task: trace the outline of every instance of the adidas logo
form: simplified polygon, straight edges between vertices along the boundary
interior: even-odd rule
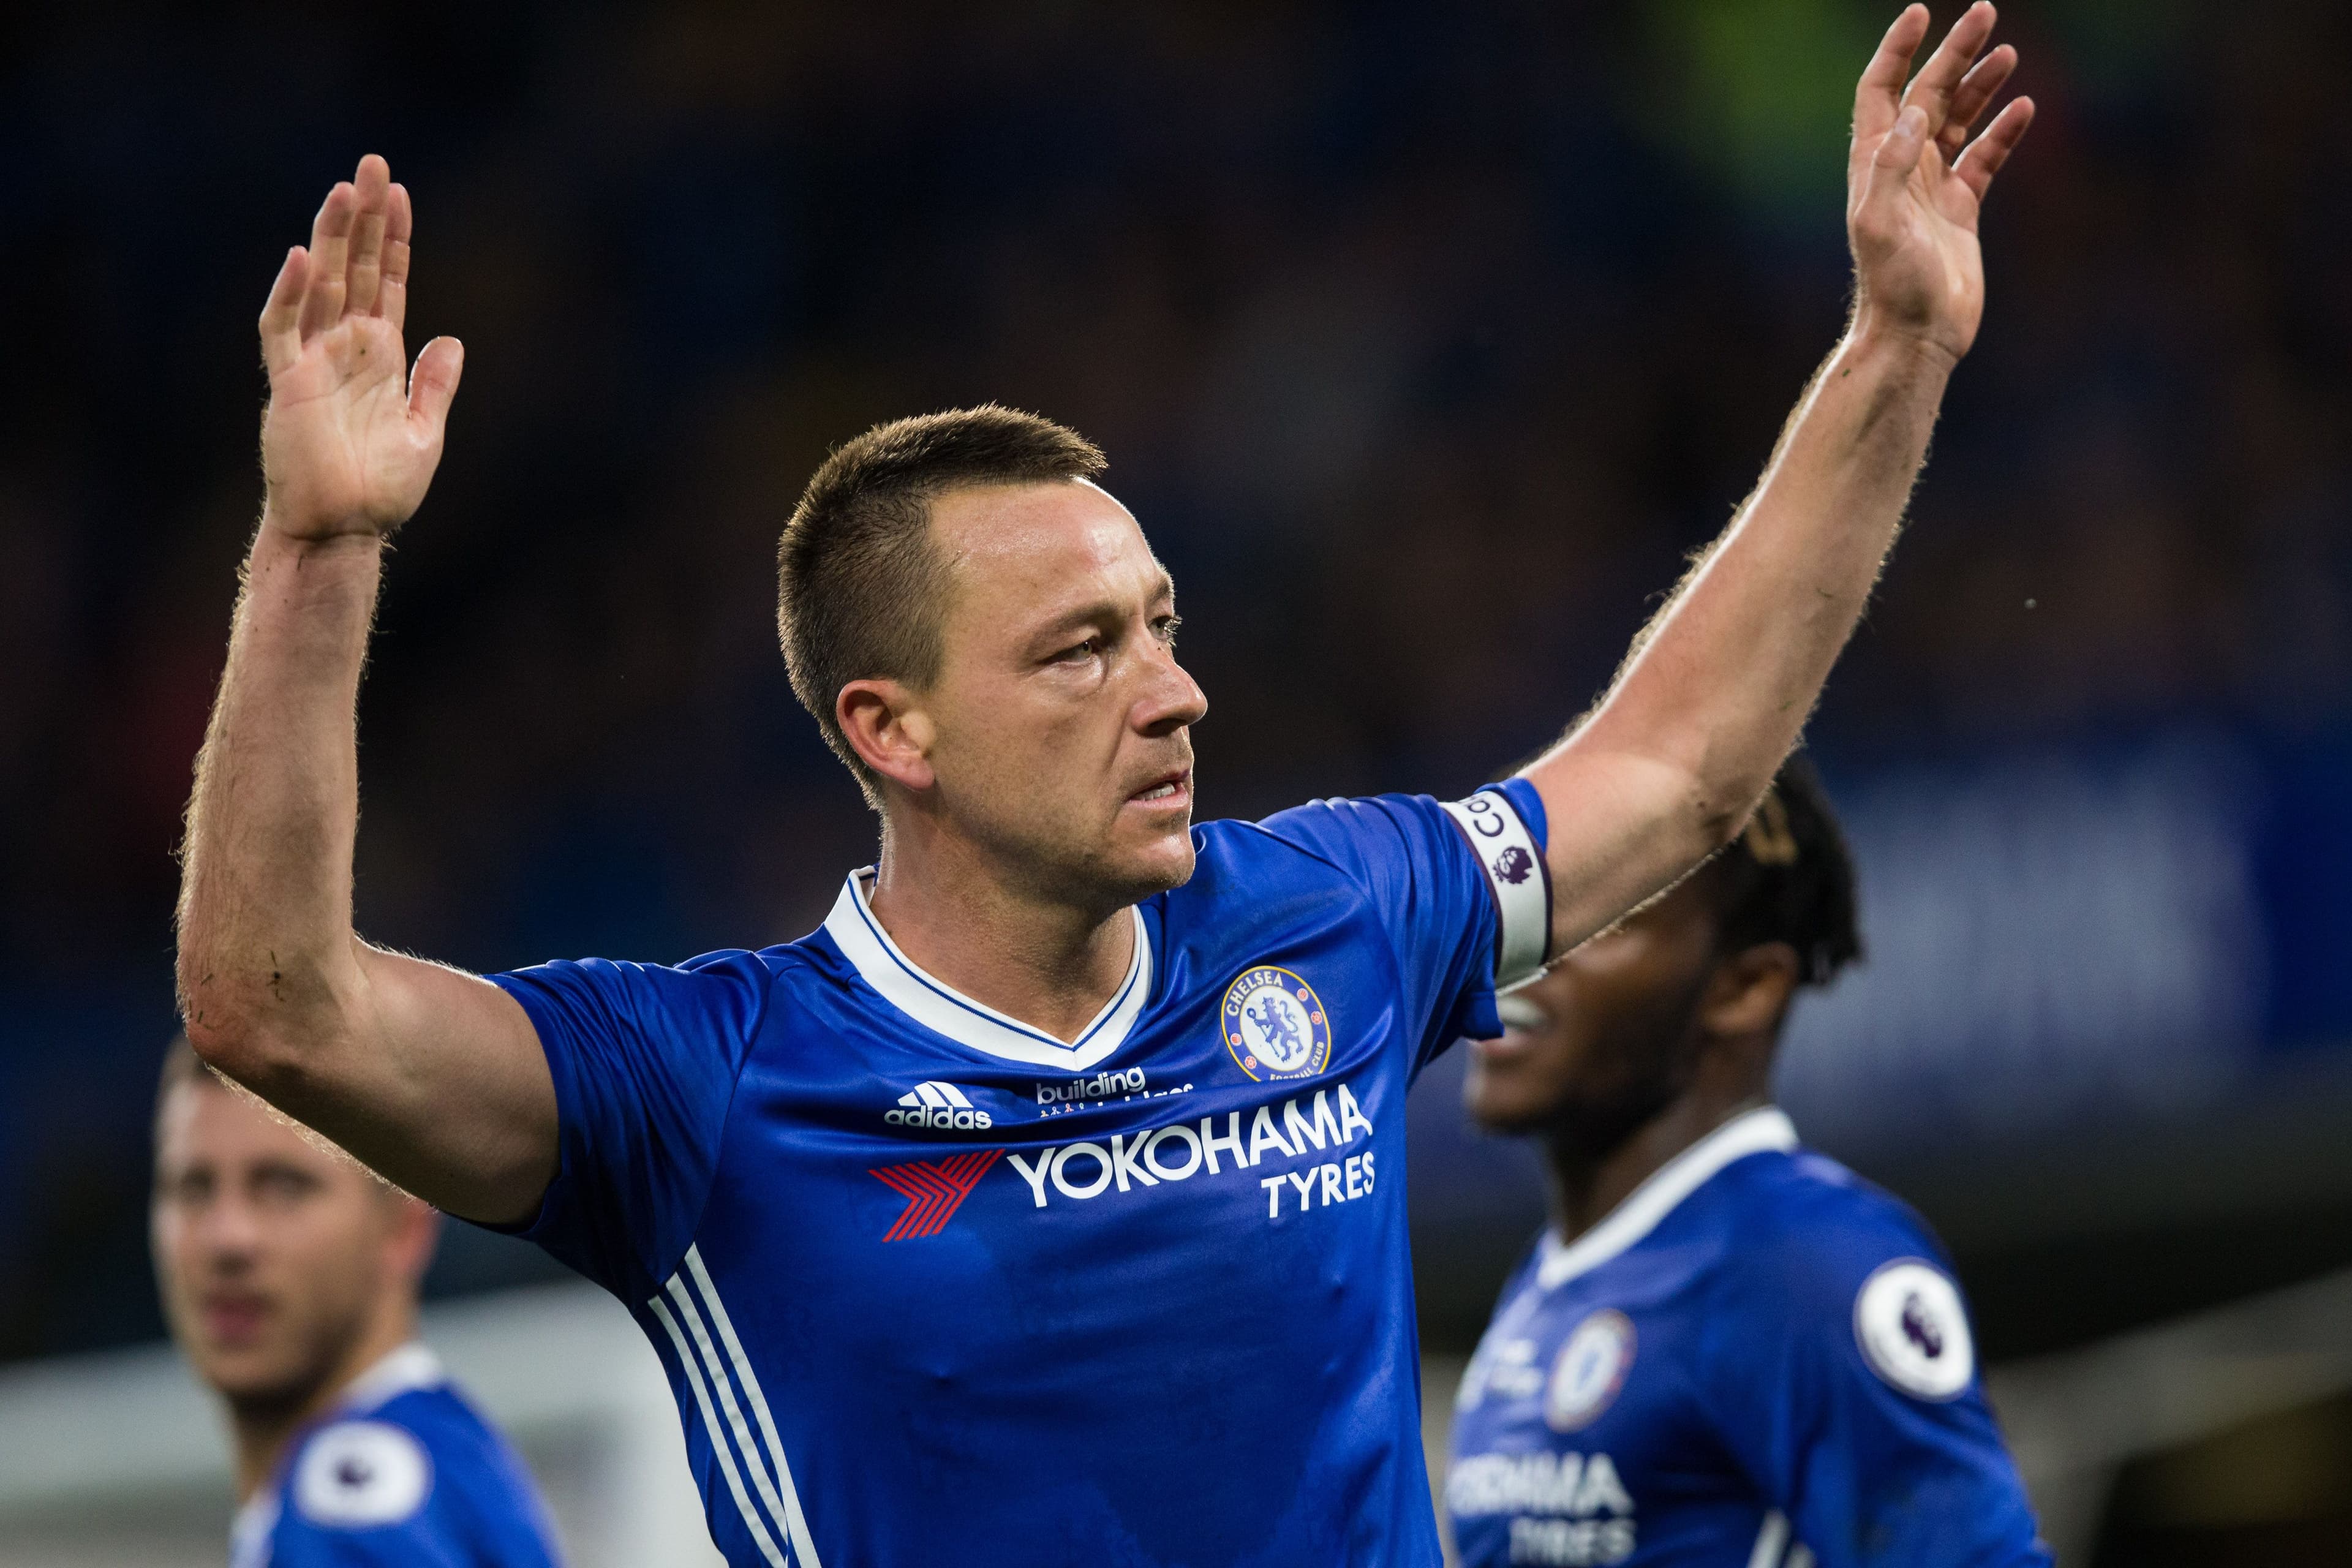
[[[931,1129],[974,1130],[991,1128],[993,1121],[987,1111],[974,1109],[963,1091],[950,1083],[927,1080],[898,1099],[898,1107],[886,1112],[883,1119],[889,1124]]]

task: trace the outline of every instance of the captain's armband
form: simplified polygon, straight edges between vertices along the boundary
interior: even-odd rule
[[[1442,808],[1465,837],[1486,879],[1498,915],[1494,984],[1499,992],[1539,974],[1548,956],[1551,925],[1551,896],[1549,868],[1533,832],[1501,788],[1487,788],[1460,802],[1443,803]]]

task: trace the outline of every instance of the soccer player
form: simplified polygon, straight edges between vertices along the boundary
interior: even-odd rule
[[[736,1564],[1435,1563],[1438,1544],[1423,1468],[1401,1165],[1402,1096],[1423,1062],[1455,1037],[1499,1033],[1492,995],[1684,874],[1737,833],[1788,751],[1873,585],[1917,472],[1942,392],[1981,319],[1978,205],[2032,113],[2021,99],[1968,137],[2014,61],[1978,5],[1906,86],[1928,15],[1906,10],[1870,64],[1859,94],[1848,221],[1858,272],[1853,321],[1794,416],[1754,497],[1659,617],[1601,706],[1524,775],[1452,805],[1408,796],[1307,805],[1262,823],[1194,823],[1191,732],[1206,702],[1174,657],[1174,589],[1083,438],[1045,420],[989,407],[895,422],[843,445],[818,470],[782,530],[779,622],[793,686],[881,818],[878,864],[849,875],[823,929],[793,942],[667,966],[590,961],[481,979],[361,942],[351,924],[358,767],[352,712],[387,533],[417,510],[437,461],[462,353],[440,338],[403,378],[412,206],[377,157],[331,191],[263,308],[265,501],[190,810],[178,968],[188,1032],[208,1061],[444,1210],[531,1237],[625,1300],[668,1366],[716,1542]]]
[[[1825,984],[1859,952],[1853,868],[1827,800],[1802,759],[1791,759],[1738,842],[1697,873],[1499,1002],[1504,1036],[1474,1043],[1464,1097],[1473,1117],[1490,1131],[1542,1136],[1550,1171],[1550,1223],[1507,1288],[1458,1394],[1445,1500],[1465,1564],[1720,1563],[1725,1568],[2047,1565],[2029,1505],[1978,1383],[1969,1322],[1940,1247],[1916,1214],[1825,1158],[1803,1150],[1767,1089],[1775,1046],[1796,990]]]
[[[520,1459],[446,1379],[433,1353],[416,1339],[418,1289],[438,1224],[433,1211],[206,1072],[183,1039],[165,1057],[156,1110],[152,1240],[166,1318],[190,1364],[227,1406],[234,1436],[238,1510],[231,1545],[234,1568],[339,1568],[371,1564],[463,1563],[483,1568],[549,1568],[560,1561],[544,1508]]]

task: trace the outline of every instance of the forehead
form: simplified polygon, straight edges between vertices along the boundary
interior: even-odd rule
[[[311,1143],[298,1129],[248,1097],[210,1081],[187,1081],[173,1087],[158,1119],[158,1161],[165,1164],[184,1165],[200,1163],[238,1164],[268,1160],[326,1171],[342,1165],[339,1158]]]
[[[1087,480],[1073,480],[1027,485],[976,487],[950,491],[935,500],[930,516],[934,540],[953,565],[960,604],[982,603],[992,615],[1045,619],[1072,607],[1108,598],[1120,600],[1153,597],[1167,589],[1167,578],[1132,514],[1108,493]]]
[[[1607,952],[1613,958],[1626,952],[1626,943],[1610,939],[1642,937],[1645,948],[1704,940],[1714,926],[1715,916],[1709,893],[1703,884],[1707,871],[1703,868],[1612,923],[1579,952],[1595,955]],[[1538,984],[1549,984],[1571,966],[1558,963]],[[1560,977],[1555,989],[1570,989],[1571,980]]]

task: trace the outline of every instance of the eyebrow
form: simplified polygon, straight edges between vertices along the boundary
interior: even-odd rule
[[[1073,608],[1040,627],[1035,635],[1040,639],[1059,636],[1081,626],[1122,618],[1125,609],[1114,600],[1103,599]],[[1172,576],[1162,567],[1147,602],[1172,601],[1175,590]]]

